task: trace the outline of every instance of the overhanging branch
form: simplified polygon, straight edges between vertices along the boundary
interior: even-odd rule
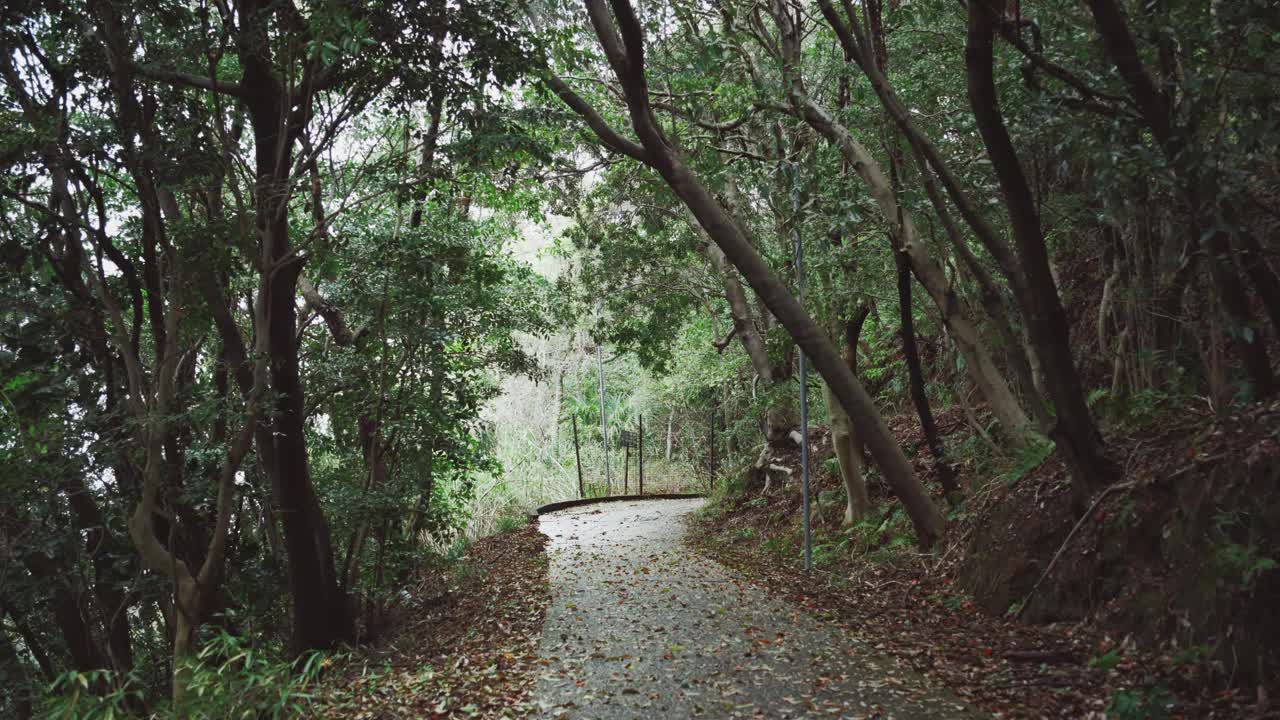
[[[641,162],[648,163],[648,153],[641,145],[626,138],[607,123],[592,106],[579,96],[556,75],[549,75],[543,78],[543,82],[571,109],[586,121],[588,125],[602,142],[613,151],[626,155]]]

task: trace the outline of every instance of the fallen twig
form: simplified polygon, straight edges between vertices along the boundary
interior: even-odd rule
[[[1071,530],[1039,578],[1021,602],[1014,617],[1020,617],[1025,610],[1030,600],[1041,585],[1051,572],[1074,536],[1104,499],[1116,490],[1131,489],[1136,485],[1136,481],[1129,481],[1110,486],[1103,491]]]

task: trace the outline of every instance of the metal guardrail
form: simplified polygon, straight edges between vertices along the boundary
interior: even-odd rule
[[[602,503],[624,501],[655,500],[687,499],[703,498],[707,495],[700,493],[658,493],[656,494],[634,495],[621,495],[576,499],[555,502],[543,505],[535,509],[527,511],[528,519],[533,520],[543,514],[580,506]]]

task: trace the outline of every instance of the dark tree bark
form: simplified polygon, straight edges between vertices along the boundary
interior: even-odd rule
[[[733,323],[733,336],[737,338],[745,351],[758,377],[773,387],[787,384],[790,375],[785,370],[774,365],[770,358],[762,336],[756,326],[751,307],[738,276],[738,272],[728,260],[719,246],[708,239],[704,251],[714,270],[721,280]],[[766,440],[775,447],[788,443],[789,434],[796,426],[795,408],[783,400],[771,404],[766,418],[765,429]]]
[[[19,637],[36,662],[42,677],[46,683],[52,682],[58,675],[54,663],[44,645],[31,626],[16,610],[7,599],[0,597],[0,614],[7,614],[13,623]]]
[[[12,47],[0,42],[0,73],[31,125],[53,127],[53,139],[39,151],[50,177],[49,209],[55,230],[50,235],[48,251],[58,279],[66,290],[71,308],[71,319],[80,321],[83,340],[102,375],[106,407],[95,430],[108,436],[124,432],[118,414],[115,378],[116,359],[111,353],[101,311],[83,277],[84,258],[82,227],[69,221],[81,214],[70,190],[70,177],[77,176],[99,204],[98,212],[105,217],[105,199],[100,187],[72,163],[68,144],[68,121],[64,95],[69,90],[63,78],[54,78],[55,90],[43,104],[28,92],[13,66]],[[89,621],[89,597],[96,599],[111,662],[100,665],[126,673],[133,663],[126,597],[120,589],[128,577],[112,560],[111,554],[120,552],[119,542],[108,530],[102,511],[79,475],[64,477],[61,490],[66,494],[75,528],[83,535],[85,551],[94,569],[91,591],[80,589],[74,577],[60,583],[52,601],[56,620],[67,639],[68,648],[79,669],[91,669],[82,664],[99,662],[104,654],[94,637],[95,622]],[[142,289],[134,266],[101,232],[100,243],[120,269],[132,298],[134,333],[131,344],[136,349],[142,322]],[[32,559],[34,571],[53,572],[59,569],[44,557]],[[83,403],[89,408],[96,403],[97,387]],[[127,474],[116,475],[122,487],[129,487]]]
[[[1011,247],[986,219],[972,196],[965,191],[935,145],[919,128],[912,117],[874,61],[869,40],[863,32],[851,0],[844,0],[848,24],[841,18],[830,0],[818,0],[821,12],[835,32],[845,54],[857,64],[867,78],[885,110],[934,172],[948,195],[981,244],[990,252],[1001,272],[1005,276],[1021,305],[1026,283]]]
[[[1005,198],[1022,267],[1027,279],[1025,317],[1033,346],[1044,371],[1046,389],[1057,411],[1057,421],[1050,434],[1066,457],[1072,472],[1076,507],[1083,512],[1092,493],[1114,481],[1120,469],[1107,455],[1103,441],[1088,407],[1072,355],[1068,323],[1049,264],[1048,254],[1036,205],[999,108],[993,72],[993,19],[984,2],[970,2],[967,42],[965,51],[970,105]]]
[[[85,550],[94,567],[93,591],[105,628],[107,647],[113,669],[122,674],[133,670],[133,660],[128,596],[121,589],[130,579],[117,565],[113,555],[120,555],[124,549],[119,539],[111,532],[101,511],[82,479],[76,476],[68,481],[65,488],[78,530],[85,537]]]
[[[4,625],[4,612],[0,608],[0,677],[3,681],[17,720],[27,720],[32,717],[34,691],[28,677],[27,667],[20,657]]]
[[[348,600],[339,583],[329,529],[310,477],[305,432],[305,397],[299,373],[295,300],[302,261],[291,249],[287,203],[290,191],[290,170],[294,142],[310,111],[310,88],[304,87],[301,98],[292,98],[273,71],[267,26],[272,9],[269,3],[247,0],[238,3],[241,27],[236,39],[243,70],[241,85],[254,139],[258,236],[263,249],[262,272],[266,278],[267,332],[271,387],[276,398],[271,431],[274,467],[269,471],[282,519],[285,546],[289,561],[289,584],[294,603],[292,646],[298,652],[310,649],[329,649],[354,638],[354,620]],[[285,103],[286,99],[294,101],[298,111]]]
[[[46,605],[62,638],[73,669],[80,671],[96,670],[110,667],[109,659],[95,638],[91,627],[86,618],[89,610],[87,593],[79,585],[75,576],[67,573],[64,567],[48,557],[41,551],[23,553],[21,560],[36,581],[52,584],[53,590],[46,601]]]
[[[932,141],[920,129],[872,56],[883,47],[883,42],[874,42],[864,33],[852,3],[844,0],[847,22],[841,18],[830,0],[819,0],[820,11],[835,32],[847,59],[858,65],[871,84],[886,112],[908,140],[930,200],[953,242],[983,288],[983,306],[997,327],[1005,344],[1010,366],[1026,401],[1044,431],[1051,427],[1048,414],[1032,380],[1031,365],[1021,342],[1013,333],[1009,315],[986,271],[972,260],[973,256],[956,230],[934,180],[934,176],[983,247],[987,249],[1012,290],[1019,312],[1026,317],[1029,303],[1026,280],[1011,247],[986,219],[972,196],[966,192]]]
[[[894,251],[900,315],[900,329],[909,381],[910,392],[928,446],[935,460],[939,480],[952,504],[957,501],[960,489],[955,480],[955,471],[948,457],[929,404],[916,338],[912,305],[912,274],[910,257],[904,252]],[[864,4],[877,68],[888,78],[888,50],[883,23],[881,0],[867,0]],[[891,183],[894,193],[900,197],[902,184],[901,178],[902,156],[901,147],[891,131],[884,139],[889,160]]]
[[[908,370],[910,393],[919,418],[924,436],[935,461],[939,482],[952,500],[960,490],[955,478],[955,470],[947,454],[928,401],[918,348],[915,336],[911,295],[912,278],[909,261],[903,253],[894,252],[897,271],[901,335],[903,344],[905,363]]]
[[[838,149],[866,185],[888,227],[888,237],[895,252],[905,252],[909,257],[911,270],[933,301],[966,363],[966,372],[977,386],[1009,439],[1016,445],[1025,446],[1035,441],[1036,432],[986,347],[986,339],[966,311],[941,265],[931,257],[927,245],[920,238],[912,216],[898,202],[898,192],[873,156],[842,124],[809,97],[797,69],[800,61],[800,31],[784,3],[779,2],[774,9],[774,17],[780,28],[780,45],[784,77],[789,85],[789,97],[793,111]]]

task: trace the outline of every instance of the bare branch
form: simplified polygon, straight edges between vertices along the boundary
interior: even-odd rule
[[[139,75],[172,85],[207,90],[230,96],[241,98],[246,97],[246,91],[239,83],[224,81],[209,77],[202,76],[133,63],[132,67]]]
[[[671,103],[663,102],[653,103],[653,107],[666,111],[678,117],[685,118],[697,126],[715,132],[728,132],[734,130],[750,121],[758,109],[754,106],[749,108],[741,117],[727,122],[719,123],[709,122],[697,119],[692,113],[681,110]]]
[[[369,331],[368,326],[363,326],[354,332],[350,330],[340,310],[322,296],[312,283],[304,275],[299,275],[297,281],[298,289],[306,301],[325,321],[335,342],[343,348],[357,344]]]

